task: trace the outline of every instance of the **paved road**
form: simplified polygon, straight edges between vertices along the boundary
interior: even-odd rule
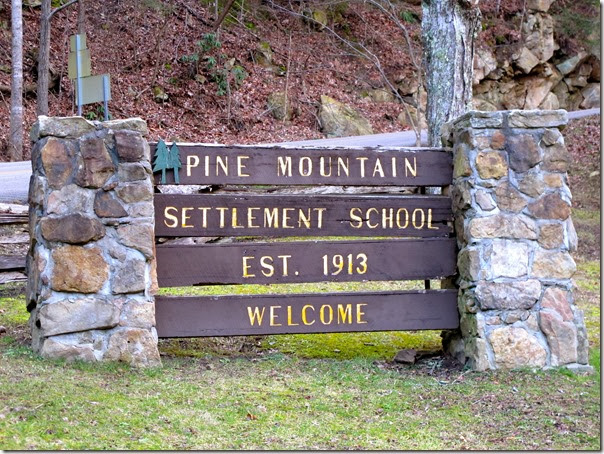
[[[415,134],[411,131],[340,138],[308,140],[303,141],[268,144],[261,145],[276,145],[293,147],[302,146],[415,146]],[[0,163],[0,202],[7,203],[27,203],[29,180],[31,173],[31,165],[30,161],[9,163]],[[577,119],[592,115],[600,115],[600,108],[569,112],[569,119]],[[426,132],[422,130],[422,145],[426,145]]]

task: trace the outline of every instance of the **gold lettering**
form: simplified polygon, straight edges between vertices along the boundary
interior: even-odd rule
[[[299,172],[301,176],[305,176],[306,177],[311,175],[312,173],[312,160],[308,157],[301,157],[299,161]],[[305,164],[303,163],[306,163],[306,167],[305,169]]]
[[[359,324],[364,324],[369,323],[365,320],[362,320],[362,316],[366,314],[361,310],[361,309],[362,306],[366,306],[368,304],[364,303],[357,303],[356,306],[356,323]]]
[[[245,159],[249,159],[249,156],[237,156],[237,175],[240,177],[248,177],[251,175],[244,173],[243,174],[243,170],[246,168],[246,164],[245,166],[242,161]]]
[[[392,167],[392,176],[395,177],[397,176],[396,157],[392,157],[391,161]]]
[[[357,229],[357,228],[361,228],[363,223],[363,218],[362,220],[361,216],[354,214],[357,212],[362,213],[361,208],[359,208],[353,207],[355,208],[351,208],[349,214],[352,220],[351,224],[351,227]],[[355,222],[359,223],[355,225]]]
[[[320,175],[324,177],[328,177],[331,176],[332,172],[332,167],[331,169],[332,163],[332,159],[331,157],[327,158],[329,159],[329,173],[325,173],[325,157],[321,155],[320,160]]]
[[[428,210],[428,219],[427,228],[430,229],[437,230],[440,228],[432,226],[432,210],[430,207]]]
[[[288,224],[289,219],[290,221],[290,215],[289,217],[288,212],[294,211],[294,208],[283,208],[282,217],[282,227],[285,228],[294,228],[294,226]]]
[[[207,213],[210,209],[210,207],[198,207],[198,211],[199,209],[202,213],[202,228],[207,228]]]
[[[383,208],[382,211],[382,228],[386,229],[387,228],[393,229],[394,212],[393,208]]]
[[[409,223],[409,214],[407,209],[405,208],[400,208],[397,210],[396,217],[397,228],[402,229],[408,228],[407,227]],[[401,212],[404,212],[405,217],[405,221],[403,225],[401,225]]]
[[[280,156],[277,159],[278,164],[277,165],[277,176],[282,176],[280,175],[291,177],[292,175],[292,160],[291,156],[284,157]]]
[[[216,210],[218,210],[220,215],[220,219],[219,224],[220,228],[225,228],[225,212],[229,209],[226,207],[216,207]]]
[[[408,158],[405,158],[405,176],[409,176],[409,172],[410,173],[415,177],[417,176],[417,165],[416,158],[415,156],[412,158],[413,162],[413,167],[411,164]]]
[[[360,163],[360,174],[361,178],[364,178],[365,176],[365,161],[369,159],[366,157],[358,157],[356,158]]]
[[[323,214],[326,210],[326,208],[314,208],[313,210],[317,212],[318,213],[317,222],[317,228],[320,229],[322,228]]]
[[[187,208],[182,208],[181,225],[182,228],[193,228],[193,225],[191,225],[187,224],[187,220],[191,218],[186,213],[194,209],[193,207],[185,207]]]
[[[173,211],[178,212],[178,208],[171,206],[169,206],[165,208],[164,213],[164,217],[172,221],[173,222],[169,223],[164,219],[164,223],[167,227],[172,228],[176,228],[178,225],[178,217],[169,213],[169,211]]]
[[[352,324],[352,304],[345,304],[347,305],[338,304],[337,308],[338,318],[338,324],[342,324],[340,323],[347,324]]]
[[[332,323],[333,319],[333,309],[331,306],[327,305],[322,305],[320,309],[320,320],[324,325],[328,325]],[[327,320],[325,316],[325,308],[329,309],[329,319]]]
[[[204,158],[205,166],[205,176],[208,177],[209,175],[210,162],[210,158],[207,154]]]
[[[255,277],[255,274],[252,274],[248,272],[249,268],[252,266],[248,264],[248,260],[254,259],[254,256],[243,256],[243,273],[242,277],[247,278],[251,277]]]
[[[260,260],[261,267],[263,268],[262,273],[265,277],[270,277],[274,275],[274,266],[272,265],[273,261],[272,257],[270,256],[262,256]],[[265,269],[269,271],[264,272]]]
[[[194,155],[188,155],[187,157],[186,170],[186,175],[190,177],[191,175],[191,169],[195,167],[198,167],[200,161],[198,156]]]
[[[369,208],[366,212],[366,218],[367,216],[366,224],[369,228],[374,229],[372,228],[376,228],[380,225],[378,223],[372,224],[370,224],[370,212],[374,211],[375,213],[379,214],[378,210],[377,209],[372,207],[373,208]]]
[[[221,156],[217,156],[216,159],[216,176],[220,175],[219,174],[219,166],[221,167],[225,176],[228,176],[228,157],[224,157],[224,161]]]
[[[292,257],[291,255],[280,255],[277,257],[282,259],[282,263],[283,269],[282,276],[288,276],[288,259]]]
[[[247,227],[250,228],[258,228],[261,226],[257,225],[253,225],[253,221],[257,219],[253,214],[253,210],[260,210],[260,208],[258,207],[250,207],[248,208],[247,219],[248,220]]]
[[[275,319],[279,317],[274,313],[275,308],[276,309],[278,309],[282,307],[280,306],[270,306],[269,310],[270,316],[270,326],[281,326],[283,325],[279,323],[275,323]]]
[[[266,227],[279,228],[278,215],[278,208],[274,208],[272,209],[268,208],[264,208],[264,226]]]
[[[287,325],[290,326],[297,326],[300,324],[296,323],[293,323],[292,318],[292,308],[291,306],[287,306]]]
[[[311,229],[311,212],[310,208],[309,208],[306,215],[303,209],[299,209],[299,214],[298,227],[301,228],[303,223],[307,229]]]
[[[260,327],[261,326],[264,313],[265,309],[265,307],[263,307],[261,311],[260,311],[258,307],[254,307],[253,311],[251,307],[247,307],[248,313],[248,318],[249,316],[251,326],[253,326],[256,321]]]
[[[243,225],[241,225],[238,223],[238,219],[237,208],[232,208],[232,224],[231,222],[232,228],[243,228]]]
[[[425,214],[423,210],[420,208],[418,208],[413,211],[412,216],[412,224],[415,229],[419,229],[423,228],[425,221]],[[416,214],[418,211],[421,215],[421,223],[417,226],[416,219]]]
[[[375,178],[376,173],[380,173],[380,177],[384,178],[385,177],[384,172],[382,167],[381,162],[379,158],[376,158],[375,166],[374,167],[373,175]]]
[[[345,158],[345,162],[342,157],[338,157],[338,177],[341,176],[341,170],[345,173],[348,178],[349,175],[349,158]]]
[[[309,326],[315,323],[315,320],[313,320],[310,322],[309,323],[306,314],[306,310],[311,308],[314,313],[315,309],[312,305],[304,305],[301,312],[302,320],[303,324]]]

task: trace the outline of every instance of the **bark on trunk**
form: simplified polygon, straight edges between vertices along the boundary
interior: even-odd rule
[[[85,4],[84,0],[79,0],[78,3],[78,17],[77,22],[78,34],[85,34],[86,32],[86,26],[85,28],[86,21],[85,8]]]
[[[40,36],[38,60],[38,70],[37,107],[36,111],[37,115],[48,115],[49,109],[48,93],[49,91],[49,64],[50,42],[50,22],[51,0],[42,0],[40,22]]]
[[[479,0],[422,0],[422,36],[424,47],[424,61],[426,77],[427,100],[426,117],[428,128],[428,138],[429,146],[441,147],[441,129],[443,124],[455,118],[469,110],[472,97],[472,83],[474,44],[474,39],[479,23],[480,14],[477,5]]]
[[[12,0],[11,9],[12,50],[11,105],[9,141],[8,155],[11,161],[21,161],[23,158],[23,55],[23,35],[22,12],[22,4],[21,0]]]

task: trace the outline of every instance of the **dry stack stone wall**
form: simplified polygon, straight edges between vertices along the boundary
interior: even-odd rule
[[[458,247],[459,299],[461,337],[450,332],[445,340],[450,351],[468,360],[473,369],[482,370],[500,368],[565,366],[578,369],[588,369],[588,344],[582,311],[574,305],[572,277],[576,267],[570,253],[576,249],[577,238],[571,218],[571,193],[568,186],[568,154],[560,131],[567,122],[566,110],[552,111],[522,111],[470,112],[448,125],[445,138],[454,149],[454,177],[452,193]]]
[[[35,143],[32,152],[33,173],[29,190],[31,243],[27,259],[28,278],[27,299],[34,350],[48,358],[78,359],[88,361],[117,360],[140,366],[160,365],[155,326],[153,291],[155,287],[154,270],[154,221],[152,176],[148,144],[143,137],[147,132],[146,123],[139,119],[92,123],[81,117],[51,118],[41,116],[32,130],[31,138]]]

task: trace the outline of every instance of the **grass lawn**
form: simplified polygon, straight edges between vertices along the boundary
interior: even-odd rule
[[[395,353],[402,348],[434,350],[440,347],[440,332],[364,333],[162,340],[160,344],[163,367],[138,371],[122,364],[90,364],[43,360],[31,351],[22,284],[0,285],[0,323],[7,331],[0,335],[0,449],[11,450],[97,449],[102,450],[268,449],[495,450],[601,450],[600,417],[600,227],[599,184],[580,185],[582,178],[570,187],[576,191],[574,219],[579,238],[575,299],[584,311],[590,346],[590,363],[596,371],[590,375],[574,374],[565,369],[542,371],[521,370],[480,373],[467,370],[438,355],[427,357],[412,365],[400,365],[391,361]],[[583,151],[583,160],[576,160],[576,173],[571,167],[571,177],[585,171],[584,178],[590,178],[597,154]],[[330,284],[339,288],[323,288],[318,283],[316,290],[355,290],[359,284]],[[583,129],[570,127],[565,134],[572,154],[572,134],[584,135]],[[272,286],[272,291],[301,291],[300,285],[287,287]],[[403,284],[390,283],[389,291]],[[224,293],[234,291],[225,285]]]

